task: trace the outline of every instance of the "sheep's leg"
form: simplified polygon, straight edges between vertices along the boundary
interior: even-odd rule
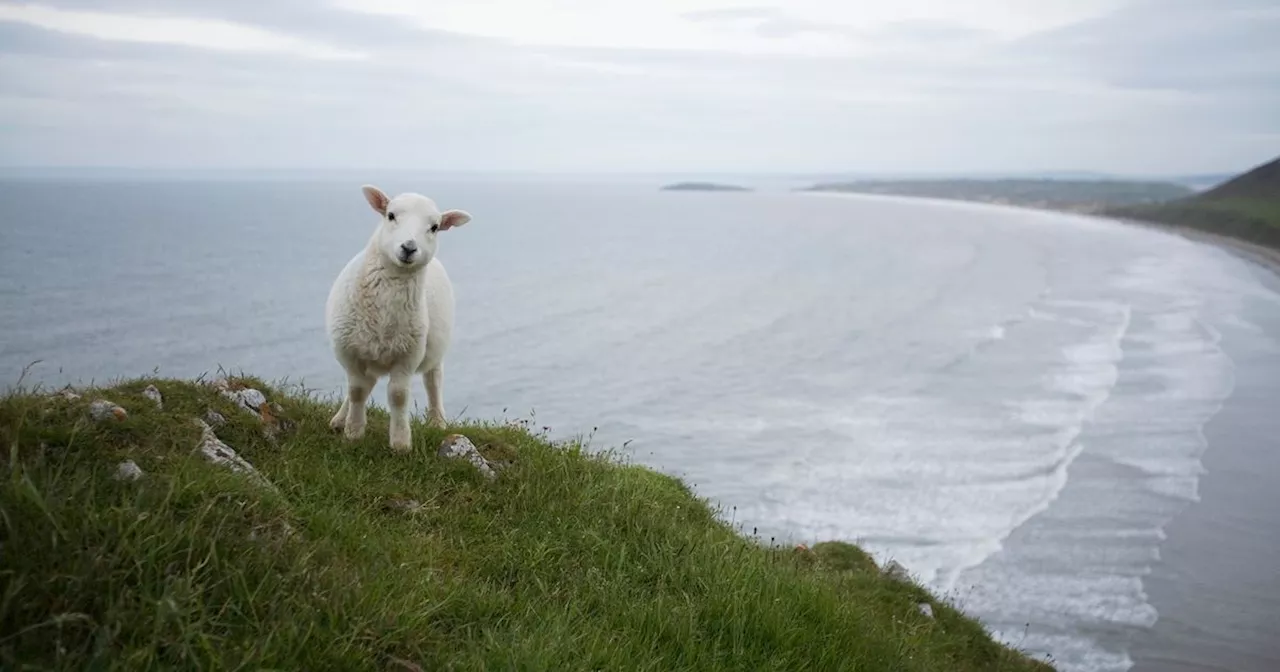
[[[442,400],[442,365],[438,364],[435,368],[423,373],[423,379],[428,397],[428,423],[433,426],[441,428],[445,427],[447,423],[445,418]]]
[[[348,388],[347,413],[344,433],[347,439],[356,440],[362,438],[365,431],[367,418],[366,409],[367,402],[376,384],[376,378],[352,373],[348,373]]]
[[[408,405],[410,393],[410,380],[411,374],[407,372],[391,372],[388,386],[387,399],[390,412],[390,447],[397,452],[407,452],[411,447],[411,431],[409,418]]]
[[[330,422],[330,427],[335,431],[343,431],[347,423],[347,419],[350,405],[348,396],[344,395],[342,402],[338,411],[332,418]]]

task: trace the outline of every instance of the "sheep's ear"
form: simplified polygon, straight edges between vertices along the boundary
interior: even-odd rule
[[[384,192],[375,186],[371,185],[364,185],[362,188],[363,193],[370,206],[378,213],[385,216],[388,204],[390,199]]]
[[[469,222],[471,218],[470,214],[465,211],[453,209],[442,213],[440,223],[440,230],[443,231],[462,226]]]

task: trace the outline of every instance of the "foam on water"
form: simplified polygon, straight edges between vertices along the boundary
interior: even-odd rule
[[[1058,496],[1067,481],[1069,467],[1083,449],[1076,440],[1096,409],[1108,399],[1117,381],[1117,368],[1124,354],[1120,344],[1129,328],[1131,316],[1130,307],[1110,302],[1097,302],[1090,304],[1075,304],[1071,306],[1095,313],[1097,329],[1089,340],[1062,348],[1062,360],[1044,376],[1046,396],[1011,402],[1015,418],[1026,426],[1050,429],[1042,450],[1052,458],[1052,468],[1046,473],[1033,477],[1042,481],[1034,485],[1044,493],[1011,518],[1004,529],[997,530],[963,562],[949,568],[939,586],[944,593],[953,591],[960,575],[965,569],[975,566],[1000,549],[1000,544],[1015,529],[1031,517],[1046,510]],[[1037,313],[1053,320],[1052,313]]]
[[[1193,273],[1186,266],[1205,263],[1197,251],[1175,247],[1162,257],[1131,260],[1118,266],[1105,280],[1059,284],[1025,304],[1020,318],[1000,322],[998,327],[964,330],[954,356],[937,358],[937,369],[902,379],[894,393],[870,393],[851,398],[784,400],[707,420],[674,420],[672,430],[695,436],[715,424],[729,426],[744,446],[741,462],[720,475],[750,484],[757,497],[734,497],[737,521],[763,522],[766,535],[807,540],[839,538],[860,542],[880,560],[897,559],[920,579],[987,623],[999,638],[1033,652],[1052,654],[1059,669],[1082,672],[1126,671],[1133,663],[1114,633],[1151,626],[1156,618],[1141,581],[1158,557],[1164,526],[1186,502],[1194,501],[1205,443],[1202,428],[1231,392],[1230,360],[1223,354],[1214,322],[1234,313],[1228,266],[1209,265]],[[784,460],[769,459],[767,451],[783,442],[793,450]],[[1193,283],[1206,275],[1219,284],[1219,294]],[[1014,536],[1031,524],[1037,539],[1034,544]],[[1089,467],[1073,476],[1078,461],[1088,458]]]
[[[916,394],[867,394],[839,406],[792,402],[759,413],[773,418],[767,430],[743,432],[757,414],[669,422],[667,430],[696,435],[715,426],[733,426],[739,439],[778,437],[822,427],[830,439],[801,442],[804,452],[750,476],[766,494],[757,501],[737,505],[740,518],[774,520],[772,527],[806,539],[857,537],[882,559],[893,557],[942,590],[951,591],[959,573],[998,552],[1009,532],[1053,503],[1080,448],[1075,439],[1095,409],[1106,400],[1116,380],[1116,367],[1123,354],[1118,345],[1128,328],[1129,308],[1111,301],[1061,305],[1046,301],[1037,312],[1047,320],[1057,322],[1056,316],[1091,325],[1087,332],[1068,334],[1060,346],[1036,356],[1044,357],[1044,375],[1019,382],[1018,400],[1009,401],[964,394],[964,386],[981,383],[988,366],[980,356],[947,368],[961,389],[945,390],[933,379]],[[1003,338],[1025,346],[1017,331],[1025,326],[1036,341],[1062,326],[1012,322]],[[1021,365],[1020,355],[1005,360],[1000,366]]]
[[[1093,398],[1089,422],[1073,440],[1078,457],[1087,455],[1091,465],[1059,491],[1059,506],[1033,527],[1037,546],[1023,545],[961,575],[960,582],[975,584],[965,607],[991,625],[1001,639],[1032,651],[1052,653],[1058,669],[1083,672],[1121,672],[1133,665],[1125,646],[1127,629],[1152,627],[1158,617],[1143,588],[1142,579],[1158,559],[1164,527],[1185,504],[1194,501],[1206,443],[1202,428],[1219,409],[1232,390],[1232,364],[1220,348],[1221,333],[1210,322],[1235,310],[1234,301],[1190,284],[1187,264],[1197,263],[1195,257],[1174,255],[1136,260],[1111,279],[1111,286],[1134,300],[1129,328],[1116,345],[1122,349],[1118,377],[1094,370],[1081,377],[1054,378],[1051,388]],[[1111,357],[1091,347],[1073,348],[1077,362],[1101,365]],[[1037,411],[1026,419],[1058,423],[1069,419],[1065,413]],[[1199,268],[1220,282],[1221,269]]]

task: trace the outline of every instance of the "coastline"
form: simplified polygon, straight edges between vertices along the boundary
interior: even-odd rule
[[[1112,217],[1103,217],[1122,223],[1177,235],[1190,240],[1212,244],[1255,264],[1263,267],[1275,275],[1280,276],[1280,249],[1270,248],[1233,237],[1185,227],[1161,224],[1147,221]]]
[[[1272,449],[1280,424],[1272,409],[1278,388],[1273,375],[1280,363],[1273,339],[1280,338],[1280,322],[1260,316],[1244,315],[1255,330],[1233,330],[1222,333],[1222,346],[1232,354],[1234,373],[1233,391],[1201,430],[1207,445],[1199,459],[1203,472],[1198,479],[1198,497],[1168,521],[1149,572],[1141,577],[1140,587],[1155,616],[1151,625],[1109,635],[1126,644],[1131,672],[1248,672],[1280,669],[1280,623],[1269,617],[1280,608],[1280,577],[1269,560],[1280,546],[1280,492],[1272,487],[1269,475],[1280,469],[1280,454]],[[1048,212],[1106,220],[1115,224],[1136,226],[1212,246],[1240,260],[1267,286],[1280,288],[1280,251],[1236,238],[1192,228],[1103,215],[1073,213],[1005,204],[989,204],[950,200],[955,203]],[[1044,531],[1032,525],[1014,534],[1043,535]],[[1085,469],[1102,467],[1084,464]]]
[[[1280,544],[1280,492],[1273,486],[1272,476],[1280,467],[1280,451],[1273,450],[1280,422],[1273,409],[1279,387],[1272,373],[1280,366],[1280,351],[1274,345],[1280,334],[1280,321],[1254,313],[1243,318],[1254,327],[1223,334],[1223,343],[1235,361],[1235,388],[1221,410],[1203,428],[1208,447],[1201,459],[1198,500],[1185,509],[1166,526],[1159,559],[1143,582],[1149,603],[1159,612],[1153,627],[1136,635],[1129,650],[1135,664],[1129,672],[1258,672],[1280,669],[1280,622],[1273,617],[1280,607],[1280,577],[1272,561]],[[1211,236],[1203,238],[1274,272],[1276,254],[1257,255]],[[1280,288],[1280,274],[1259,279],[1266,285]]]
[[[951,198],[910,195],[868,193],[849,191],[807,191],[801,190],[793,193],[824,196],[922,200],[927,201],[999,208],[1012,208],[1041,213],[1053,213],[1071,216],[1091,217],[1180,236],[1186,239],[1213,245],[1264,268],[1273,274],[1280,276],[1280,249],[1272,248],[1249,242],[1241,239],[1183,226],[1170,225],[1151,221],[1112,216],[1101,213],[1086,213],[1038,207],[1014,203],[993,203],[982,201]]]
[[[1280,421],[1269,412],[1277,388],[1267,373],[1280,364],[1280,353],[1267,355],[1265,346],[1235,342],[1243,336],[1225,336],[1228,347],[1252,352],[1252,358],[1236,362],[1235,388],[1222,407],[1202,428],[1207,444],[1200,461],[1204,472],[1199,479],[1197,500],[1173,518],[1165,528],[1158,559],[1142,583],[1148,602],[1157,612],[1155,624],[1134,634],[1128,653],[1133,664],[1129,672],[1250,672],[1277,669],[1280,659],[1280,625],[1268,617],[1280,603],[1275,597],[1276,575],[1267,561],[1255,562],[1273,553],[1280,540],[1275,531],[1280,519],[1280,500],[1267,475],[1280,468],[1280,455],[1271,449],[1272,439],[1280,429]],[[1136,226],[1216,247],[1267,273],[1266,284],[1280,283],[1280,251],[1233,237],[1197,229],[1142,220],[1095,215],[1125,225]],[[1280,324],[1261,324],[1264,333],[1280,334]]]

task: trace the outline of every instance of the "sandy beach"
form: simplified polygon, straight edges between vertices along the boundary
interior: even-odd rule
[[[1139,220],[1117,219],[1123,223],[1174,234],[1185,238],[1215,245],[1265,268],[1280,276],[1280,250],[1263,246],[1236,238],[1190,228],[1157,224]]]
[[[1135,662],[1133,672],[1259,672],[1280,669],[1280,622],[1274,618],[1280,607],[1280,569],[1276,569],[1280,543],[1280,491],[1273,486],[1273,475],[1280,470],[1280,456],[1275,437],[1280,436],[1280,420],[1274,412],[1280,386],[1273,373],[1280,365],[1280,353],[1272,351],[1235,364],[1235,391],[1204,430],[1210,446],[1202,460],[1205,473],[1200,479],[1199,498],[1167,527],[1159,562],[1144,581],[1144,588],[1159,615],[1155,626],[1135,638],[1131,652]],[[1280,287],[1280,251],[1204,231],[1127,221],[1219,247],[1275,274],[1262,280]],[[1280,335],[1280,323],[1257,323],[1259,339]]]

